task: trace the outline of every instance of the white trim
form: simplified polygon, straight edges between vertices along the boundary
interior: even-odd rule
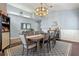
[[[72,45],[71,43],[68,47],[67,56],[71,56]]]
[[[6,13],[9,13],[7,14],[18,16],[26,18],[31,19],[35,21],[38,21],[30,16],[26,15],[22,15],[18,13],[10,11]]]
[[[26,15],[22,15],[18,13],[14,12],[10,12],[12,11],[8,12],[8,14],[12,14],[17,16],[21,16],[27,18],[31,18],[31,16]]]

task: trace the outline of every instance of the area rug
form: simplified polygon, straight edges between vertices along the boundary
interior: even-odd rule
[[[37,52],[29,50],[29,52],[28,56],[70,56],[71,54],[71,52],[72,44],[70,43],[59,41],[57,41],[55,46],[54,49],[51,45],[52,50],[51,48],[51,51],[47,52],[46,48],[45,47],[45,51],[44,53],[41,49],[39,53],[36,51]],[[26,49],[24,55],[23,54],[23,46],[22,45],[18,45],[18,46],[13,47],[5,50],[5,55],[8,56],[23,56],[21,55],[26,56],[27,56],[26,51],[27,53]]]

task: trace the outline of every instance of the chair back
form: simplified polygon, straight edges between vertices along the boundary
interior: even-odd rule
[[[58,30],[56,29],[54,33],[54,37],[56,37],[57,36]]]
[[[45,35],[44,40],[49,40],[50,36],[49,33],[45,33],[47,34],[43,34]]]
[[[27,41],[24,34],[20,34],[19,36],[21,40],[23,45],[24,45],[25,48],[27,48]]]
[[[27,36],[34,35],[34,31],[28,31],[27,34]]]
[[[34,35],[35,34],[36,35],[41,33],[39,31],[35,31]]]
[[[57,29],[53,31],[49,31],[50,39],[52,39],[56,37],[57,33]]]
[[[50,33],[50,37],[51,39],[54,38],[55,32],[53,31],[51,32]]]

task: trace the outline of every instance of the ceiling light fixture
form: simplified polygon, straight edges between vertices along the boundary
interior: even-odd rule
[[[46,5],[45,7],[43,3],[41,3],[41,5],[36,8],[35,11],[35,15],[40,16],[44,16],[48,15],[48,9]]]

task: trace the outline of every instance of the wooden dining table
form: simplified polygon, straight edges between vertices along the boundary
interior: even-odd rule
[[[41,34],[37,34],[37,35],[26,36],[26,38],[32,41],[38,42],[37,43],[37,52],[39,52],[40,46],[40,41],[44,39],[45,35]]]

